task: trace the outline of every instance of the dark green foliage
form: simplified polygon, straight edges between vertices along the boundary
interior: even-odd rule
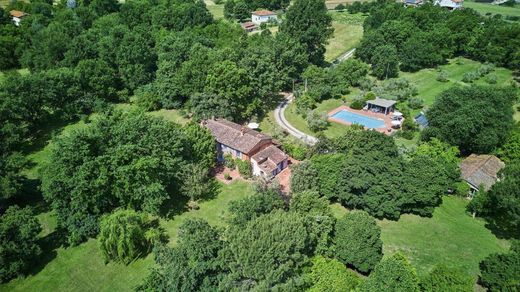
[[[303,191],[310,190],[318,191],[319,187],[318,182],[318,170],[310,161],[304,161],[299,164],[293,166],[291,173],[291,189],[293,193],[298,193]]]
[[[101,218],[100,223],[100,231],[98,239],[100,248],[106,262],[111,261],[119,262],[124,264],[128,264],[139,257],[144,257],[150,251],[152,246],[165,241],[164,231],[157,227],[158,222],[150,220],[146,214],[128,210],[121,209]]]
[[[520,160],[520,124],[516,123],[509,134],[504,143],[497,153],[501,160],[507,163],[511,162],[515,160]]]
[[[227,236],[228,244],[224,253],[229,269],[228,273],[221,284],[221,288],[225,290],[234,289],[251,289],[266,290],[279,288],[294,281],[301,272],[301,268],[305,265],[312,250],[312,230],[305,217],[293,212],[285,212],[277,211],[254,219],[243,227],[237,228],[232,228]]]
[[[158,118],[153,118],[139,112],[114,112],[107,116],[100,116],[88,128],[75,131],[70,134],[57,138],[51,153],[50,162],[42,173],[42,188],[45,198],[57,212],[59,226],[65,228],[70,243],[76,244],[97,233],[97,225],[96,218],[120,206],[124,206],[157,214],[165,202],[174,198],[174,191],[182,185],[180,178],[186,155],[183,148],[186,138],[177,125]]]
[[[217,288],[221,264],[218,254],[224,245],[217,230],[201,219],[189,219],[179,227],[179,239],[175,247],[158,246],[154,250],[155,260],[158,265],[137,289],[139,291],[215,291]]]
[[[289,7],[286,14],[280,30],[281,34],[286,34],[295,39],[304,46],[309,57],[309,61],[313,64],[319,65],[324,62],[325,45],[334,32],[331,26],[332,21],[331,16],[327,13],[327,9],[323,0],[296,0],[293,5]]]
[[[383,45],[375,49],[373,56],[370,60],[370,62],[372,65],[372,74],[380,79],[386,79],[390,78],[397,77],[399,69],[399,61],[397,51],[394,46],[388,45]]]
[[[290,210],[292,211],[301,213],[303,215],[308,215],[315,216],[319,215],[326,216],[331,216],[331,212],[329,206],[329,202],[316,191],[310,191],[308,190],[297,193],[293,193],[290,203]]]
[[[345,264],[352,266],[361,272],[367,273],[372,270],[382,257],[382,242],[380,238],[381,230],[374,218],[365,212],[355,211],[347,214],[336,222],[334,239],[335,245],[335,257]]]
[[[505,236],[510,237],[520,238],[520,161],[516,160],[509,163],[499,174],[501,180],[494,184],[487,194],[482,194],[483,197],[479,199],[480,208],[477,207],[477,213],[481,213],[480,215],[487,218],[494,226],[498,231],[502,232]]]
[[[211,168],[215,165],[216,155],[216,144],[215,140],[208,129],[199,125],[195,123],[188,123],[183,129],[187,139],[185,147],[188,153],[187,157],[189,157],[191,161],[200,165],[207,169]]]
[[[446,90],[440,95],[426,114],[429,121],[429,126],[423,133],[423,137],[435,137],[459,148],[464,153],[488,153],[501,145],[505,140],[513,124],[512,107],[516,95],[512,89],[503,89],[491,87],[472,86],[470,87],[457,87]]]
[[[366,62],[370,62],[374,65],[373,58],[378,56],[379,48],[386,46],[396,47],[396,54],[388,58],[384,56],[376,59],[380,64],[385,58],[389,62],[396,57],[401,64],[401,69],[408,71],[413,71],[442,64],[447,59],[457,55],[465,55],[477,60],[491,63],[510,68],[518,67],[520,59],[515,49],[519,46],[518,33],[520,29],[520,24],[483,16],[471,9],[463,9],[451,13],[440,7],[429,3],[410,9],[392,2],[378,1],[368,4],[355,3],[348,8],[351,13],[359,12],[361,7],[371,5],[371,13],[364,21],[364,35],[359,46],[356,51],[356,55]],[[385,76],[378,70],[375,75],[381,78]]]
[[[357,274],[349,270],[340,262],[334,259],[329,259],[319,256],[312,260],[313,264],[309,276],[312,282],[311,287],[306,291],[318,292],[325,291],[336,292],[355,291],[356,288],[362,281]]]
[[[443,265],[439,266],[436,266],[425,278],[421,280],[421,290],[428,292],[446,291],[463,292],[470,292],[474,291],[474,280],[469,276],[457,269],[447,267]]]
[[[21,193],[23,187],[23,183],[25,180],[25,176],[20,172],[25,168],[27,164],[27,160],[22,154],[18,153],[13,153],[9,155],[0,156],[0,200],[3,200],[15,197]]]
[[[317,132],[322,131],[326,129],[328,125],[328,117],[326,113],[325,112],[321,112],[321,113],[314,110],[312,110],[308,112],[306,119],[306,121],[309,127],[312,131]]]
[[[37,243],[38,235],[42,229],[37,218],[33,216],[32,210],[28,207],[22,209],[17,206],[10,206],[0,218],[0,282],[5,282],[27,272],[33,262],[41,253],[41,249]]]
[[[480,284],[492,291],[518,291],[520,288],[520,241],[513,241],[509,252],[502,254],[493,254],[484,259],[480,264],[481,275],[479,279]]]
[[[360,285],[360,291],[372,292],[387,291],[404,291],[416,292],[420,291],[419,286],[419,280],[414,269],[411,265],[406,257],[400,253],[393,254],[395,255],[384,258],[375,268],[368,278]]]
[[[271,190],[267,190],[265,191],[257,192],[253,195],[242,199],[231,202],[229,209],[232,214],[232,216],[229,221],[231,225],[240,226],[245,226],[250,221],[262,215],[267,214],[275,210],[284,208],[284,202],[278,192]]]
[[[203,199],[208,199],[213,197],[217,194],[218,186],[214,178],[210,176],[209,169],[205,165],[191,163],[184,167],[183,179],[183,183],[181,187],[181,193],[186,196],[189,197],[192,202]]]

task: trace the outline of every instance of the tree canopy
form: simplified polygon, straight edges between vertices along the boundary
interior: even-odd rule
[[[419,280],[414,268],[411,265],[406,257],[399,253],[385,258],[378,264],[376,266],[374,270],[365,281],[361,284],[360,289],[362,291],[370,291],[414,291],[416,292],[420,291],[419,286]]]

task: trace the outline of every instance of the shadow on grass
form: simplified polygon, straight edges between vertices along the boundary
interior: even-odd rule
[[[496,222],[489,218],[488,218],[487,222],[484,226],[491,231],[497,238],[510,240],[511,239],[520,239],[520,235],[516,229],[512,226],[506,226],[497,224]],[[503,223],[506,220],[502,220]]]
[[[57,254],[56,250],[60,247],[64,245],[65,241],[65,236],[58,231],[54,231],[38,240],[38,242],[42,250],[41,254],[33,263],[31,268],[29,269],[28,274],[33,275],[37,274],[44,269],[47,264],[56,258]]]
[[[35,138],[27,145],[23,148],[23,152],[27,154],[35,152],[40,150],[44,148],[53,137],[57,135],[67,126],[78,122],[80,119],[74,119],[70,120],[54,120],[44,123],[37,131],[34,136]]]

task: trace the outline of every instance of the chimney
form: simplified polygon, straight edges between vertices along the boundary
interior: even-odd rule
[[[245,134],[246,130],[246,128],[245,127],[241,127],[241,136],[243,136]]]

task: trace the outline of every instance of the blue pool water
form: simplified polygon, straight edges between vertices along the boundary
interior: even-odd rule
[[[384,121],[369,117],[368,117],[348,111],[344,110],[341,110],[336,113],[332,115],[332,118],[339,119],[349,123],[362,125],[367,128],[384,128],[385,126]]]

